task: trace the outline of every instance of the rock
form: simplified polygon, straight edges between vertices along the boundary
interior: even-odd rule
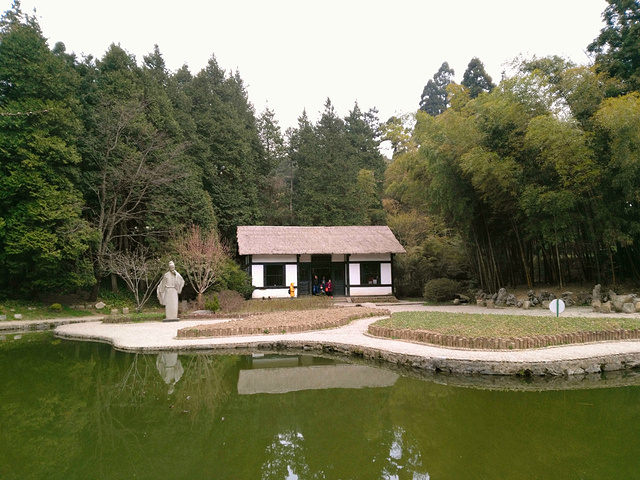
[[[599,284],[597,284],[594,288],[592,294],[592,301],[602,301],[601,289],[601,285]]]
[[[612,307],[611,302],[604,302],[606,303],[602,303],[600,312],[603,313],[611,313],[612,311]]]
[[[622,312],[630,314],[631,313],[635,313],[635,305],[632,303],[624,303],[622,307]]]
[[[517,299],[517,297],[513,294],[508,294],[506,298],[505,303],[508,306],[516,306],[518,302]]]
[[[591,304],[594,312],[601,312],[602,310],[602,302],[599,300],[593,300]]]
[[[551,301],[546,299],[541,302],[543,308],[549,308],[550,302]]]
[[[0,321],[3,321],[7,319],[7,315],[0,315]]]
[[[459,298],[455,298],[453,301],[453,305],[460,305],[460,300]]]
[[[469,303],[470,301],[470,297],[466,295],[462,294],[458,294],[458,298],[461,303]]]
[[[130,314],[129,313],[129,308],[127,307],[123,307],[122,309],[122,313],[126,315]]]
[[[617,298],[611,300],[611,303],[613,311],[618,312],[622,312],[624,303],[623,301]]]
[[[575,305],[574,295],[573,292],[562,292],[561,297],[567,307],[571,307],[571,306]]]
[[[507,301],[508,294],[505,288],[500,288],[498,292],[497,296],[494,301],[494,302],[496,306],[501,305],[505,305]]]
[[[484,299],[482,298],[477,298],[476,302],[478,306],[486,306],[486,303]]]
[[[101,310],[105,308],[106,306],[107,305],[103,302],[99,302],[95,304],[95,308],[98,310]]]
[[[486,302],[486,307],[489,308],[493,308],[494,306],[494,300],[492,299],[487,299]]]
[[[530,309],[531,304],[530,301],[527,300],[522,303],[522,307],[525,311],[526,310]]]
[[[588,292],[578,292],[575,297],[575,300],[578,305],[591,305],[592,303],[592,294]]]
[[[14,314],[14,319],[19,320],[21,320],[23,318],[22,315],[23,314]]]
[[[114,315],[118,314],[118,309],[114,309],[116,308],[112,309],[111,310],[111,314]]]
[[[635,307],[635,312],[640,312],[640,301],[636,301],[634,305]]]
[[[550,301],[556,298],[554,294],[550,292],[543,290],[540,294],[540,300],[544,302],[546,299],[546,301]]]
[[[624,303],[630,303],[634,301],[636,297],[634,294],[630,294],[618,295],[614,292],[610,290],[609,293],[609,297],[612,301],[616,300],[621,302]]]

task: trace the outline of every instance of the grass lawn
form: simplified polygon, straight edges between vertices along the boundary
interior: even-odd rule
[[[35,302],[15,301],[9,300],[0,303],[0,315],[6,315],[6,321],[10,321],[15,320],[14,314],[18,314],[22,315],[22,320],[42,320],[60,318],[65,318],[78,317],[91,315],[95,312],[84,310],[73,309],[67,306],[63,306],[59,304],[46,305],[40,302]]]
[[[377,326],[399,329],[424,330],[445,335],[458,335],[472,338],[479,337],[493,337],[497,338],[520,337],[539,335],[549,335],[589,331],[603,331],[621,329],[640,329],[640,318],[634,317],[608,317],[596,318],[541,316],[473,314],[438,312],[399,312],[393,314],[391,318],[374,322]]]

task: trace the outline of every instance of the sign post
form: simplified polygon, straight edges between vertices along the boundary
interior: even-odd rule
[[[559,317],[559,314],[563,312],[565,308],[565,304],[563,300],[559,299],[555,299],[550,302],[549,307],[549,308],[551,312],[556,314],[556,317]]]

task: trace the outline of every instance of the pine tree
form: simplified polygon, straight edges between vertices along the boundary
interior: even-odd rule
[[[429,80],[423,90],[420,102],[420,110],[424,111],[430,115],[436,116],[444,112],[448,106],[448,96],[446,88],[451,82],[451,77],[455,74],[454,70],[450,68],[447,62],[444,62],[434,75],[432,80]]]
[[[640,90],[640,2],[636,0],[607,0],[608,5],[605,9],[603,15],[606,26],[601,31],[599,36],[587,47],[588,51],[595,54],[596,66],[598,71],[605,72],[610,76],[629,83],[630,90]]]
[[[461,84],[469,89],[470,98],[477,98],[481,93],[486,92],[488,93],[495,88],[491,76],[488,75],[485,70],[484,65],[476,56],[469,63],[467,69],[465,70]]]

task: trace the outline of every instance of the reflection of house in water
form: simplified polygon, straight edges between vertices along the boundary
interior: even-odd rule
[[[313,365],[313,357],[280,356],[282,357],[266,357],[252,358],[252,369],[239,371],[238,393],[242,395],[264,393],[284,393],[293,391],[341,388],[355,389],[369,387],[391,387],[397,380],[399,375],[391,371],[360,365],[341,364],[319,365]]]
[[[177,353],[163,353],[158,355],[156,363],[156,366],[160,374],[164,381],[168,386],[168,392],[169,394],[173,393],[175,385],[180,379],[184,373],[184,369]]]

